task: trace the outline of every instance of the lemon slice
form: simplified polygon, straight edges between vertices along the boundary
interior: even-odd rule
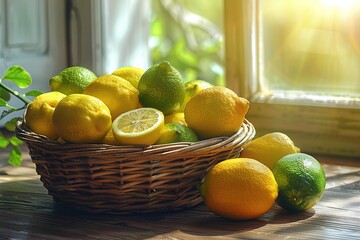
[[[164,124],[164,116],[162,112],[156,109],[152,108],[140,108],[131,110],[119,115],[113,122],[112,127],[114,134],[116,140],[121,144],[146,145],[150,145],[155,143],[159,138],[161,134]]]

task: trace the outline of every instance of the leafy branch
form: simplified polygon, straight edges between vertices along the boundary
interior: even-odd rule
[[[0,120],[4,119],[7,116],[16,112],[25,110],[27,106],[31,101],[26,97],[35,97],[42,93],[41,91],[34,90],[26,92],[25,94],[20,93],[6,85],[5,85],[4,81],[9,81],[13,83],[18,87],[23,89],[27,88],[31,85],[32,81],[30,74],[23,68],[21,66],[15,65],[7,69],[4,75],[0,79],[0,109],[3,108],[0,116]],[[22,141],[15,136],[5,137],[0,131],[0,148],[7,148],[10,144],[11,148],[10,154],[8,158],[9,163],[14,166],[20,166],[22,159],[20,148]],[[6,122],[4,126],[8,131],[15,132],[16,123],[19,117],[14,117]],[[20,106],[11,106],[9,103],[11,99],[11,96],[13,96],[20,100],[21,103]]]

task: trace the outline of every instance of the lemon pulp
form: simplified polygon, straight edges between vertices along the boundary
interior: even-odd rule
[[[164,116],[162,112],[156,109],[152,108],[140,108],[138,109],[132,110],[124,113],[118,116],[114,121],[112,126],[115,137],[120,144],[149,145],[154,144],[158,139],[163,128],[164,124]]]

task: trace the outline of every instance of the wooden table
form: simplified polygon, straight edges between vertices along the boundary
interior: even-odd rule
[[[178,212],[155,214],[111,215],[95,214],[89,214],[62,207],[53,202],[52,197],[48,195],[35,172],[34,166],[26,153],[22,167],[16,168],[6,165],[5,160],[8,152],[0,148],[0,239],[44,239],[48,240],[69,239],[109,240],[116,239],[233,239],[354,239],[360,239],[360,159],[340,159],[318,157],[325,169],[327,177],[327,183],[326,190],[322,199],[314,208],[306,212],[298,214],[292,214],[285,211],[275,205],[270,211],[259,219],[248,221],[232,221],[224,219],[209,212],[202,204],[194,208]]]

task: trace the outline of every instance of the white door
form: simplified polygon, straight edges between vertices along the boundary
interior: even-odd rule
[[[26,69],[30,74],[33,82],[30,88],[45,91],[49,91],[49,79],[63,69],[67,64],[67,47],[66,24],[66,12],[65,7],[66,1],[32,0],[0,0],[0,74],[2,77],[6,69],[13,65],[19,65]],[[3,119],[0,123],[2,126],[4,120]]]

